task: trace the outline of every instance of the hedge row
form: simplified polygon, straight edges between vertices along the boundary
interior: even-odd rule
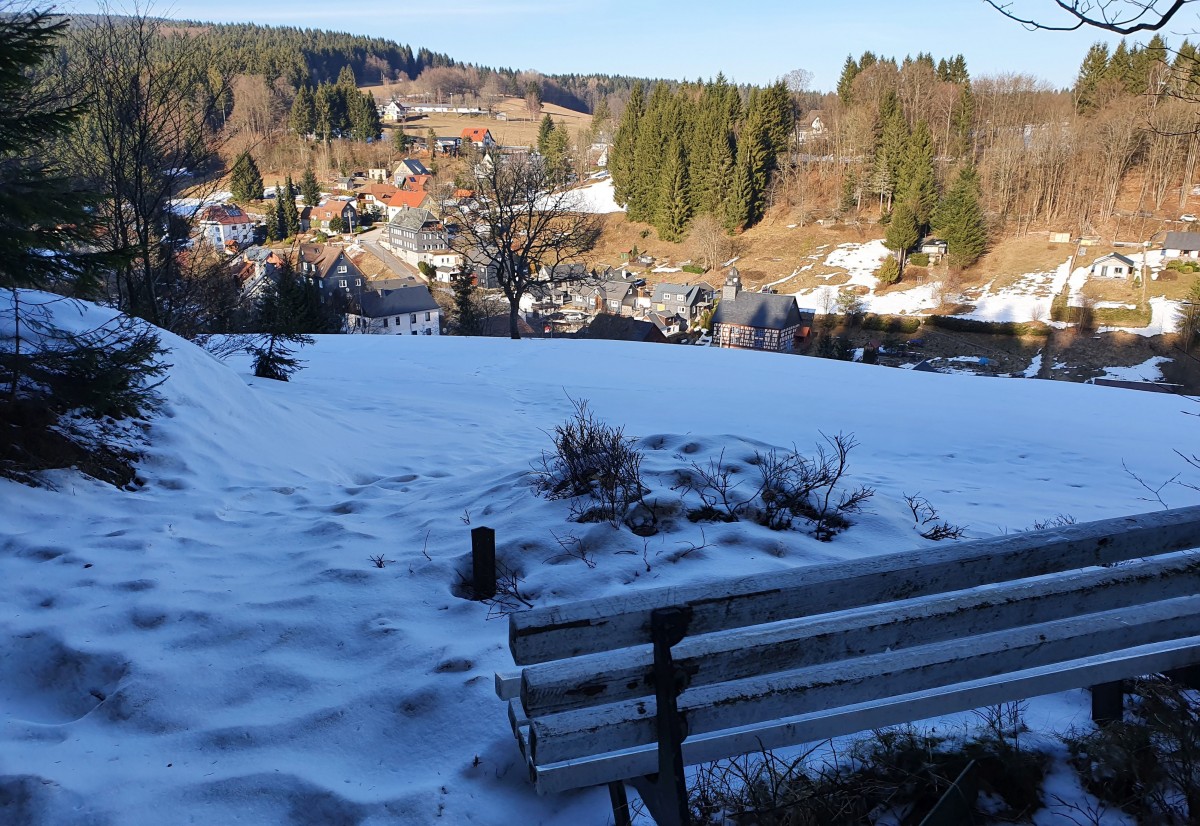
[[[1014,336],[1049,336],[1050,329],[1047,325],[1039,323],[1009,322],[992,322],[949,316],[932,315],[925,318],[925,323],[931,326],[951,331]]]

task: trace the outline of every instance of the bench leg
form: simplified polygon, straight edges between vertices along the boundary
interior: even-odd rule
[[[1124,688],[1123,681],[1115,681],[1091,686],[1092,718],[1097,725],[1102,727],[1114,722],[1120,722],[1123,718],[1123,694]]]
[[[627,793],[623,782],[616,781],[608,784],[608,788],[613,809],[615,826],[632,826],[631,814],[629,806]]]

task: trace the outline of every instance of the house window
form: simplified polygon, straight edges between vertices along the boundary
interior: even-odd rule
[[[361,279],[355,279],[355,285],[357,286],[361,286],[362,282],[361,283]]]
[[[395,324],[398,325],[401,323],[401,318],[402,317],[398,316],[393,320],[395,320]]]
[[[383,323],[383,327],[386,328],[389,326],[389,321],[386,317],[382,319]]]
[[[417,323],[417,317],[416,313],[412,313],[410,316],[410,323],[414,323],[413,324]]]
[[[345,265],[340,265],[337,267],[337,271],[339,274],[348,272],[347,271],[347,266]]]
[[[347,280],[345,279],[339,279],[338,283],[339,287],[343,288],[347,287]]]
[[[425,315],[425,321],[429,321],[431,320],[431,316],[430,312],[426,312]]]

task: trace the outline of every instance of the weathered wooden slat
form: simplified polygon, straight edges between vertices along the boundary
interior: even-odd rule
[[[889,698],[771,721],[762,725],[697,735],[684,741],[684,760],[687,766],[767,749],[788,747],[987,706],[1152,673],[1200,662],[1200,636],[1193,637],[1036,668],[994,678],[944,686],[932,691]],[[657,756],[655,748],[649,745],[621,751],[601,752],[583,758],[540,765],[535,769],[538,792],[548,794],[645,775],[656,770]]]
[[[1175,597],[1200,593],[1200,554],[1186,553],[1125,565],[957,593],[951,596],[890,605],[848,616],[810,618],[684,639],[671,651],[676,665],[689,675],[690,688],[931,643]],[[536,716],[646,696],[653,693],[653,658],[649,645],[526,667],[520,679],[520,697],[529,716]]]
[[[505,672],[495,672],[495,691],[499,699],[507,701],[520,696],[521,676],[520,671],[507,671]]]
[[[1200,596],[1191,596],[908,649],[687,690],[678,699],[689,736],[734,727],[759,725],[766,721],[879,698],[881,684],[891,696],[933,690],[942,685],[992,677],[1021,670],[1200,634]],[[533,718],[530,738],[535,765],[584,757],[598,752],[635,748],[655,741],[655,706],[652,697]]]
[[[644,644],[649,639],[649,612],[660,607],[686,605],[694,609],[689,634],[701,634],[922,596],[1182,550],[1200,546],[1200,505],[1027,533],[916,550],[700,584],[643,591],[619,597],[608,597],[516,613],[510,616],[510,645],[516,664],[525,665]]]

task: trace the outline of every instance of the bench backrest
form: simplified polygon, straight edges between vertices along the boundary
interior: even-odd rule
[[[648,644],[650,612],[659,607],[686,606],[692,615],[686,637],[671,651],[686,688],[678,702],[689,734],[682,747],[688,763],[828,737],[994,703],[1194,663],[1200,644],[1200,555],[1173,553],[1200,545],[1200,508],[1187,508],[772,574],[553,607],[513,615],[510,628],[515,660],[535,663],[521,671],[519,715],[529,718],[527,754],[542,792],[594,784],[655,771],[653,655]]]
[[[1044,575],[1187,549],[1200,545],[1200,505],[963,543],[943,543],[936,547],[691,585],[644,590],[624,596],[601,598],[514,613],[510,617],[510,648],[517,665],[526,665],[645,644],[649,641],[650,613],[658,607],[689,606],[693,612],[687,635],[704,634]]]

